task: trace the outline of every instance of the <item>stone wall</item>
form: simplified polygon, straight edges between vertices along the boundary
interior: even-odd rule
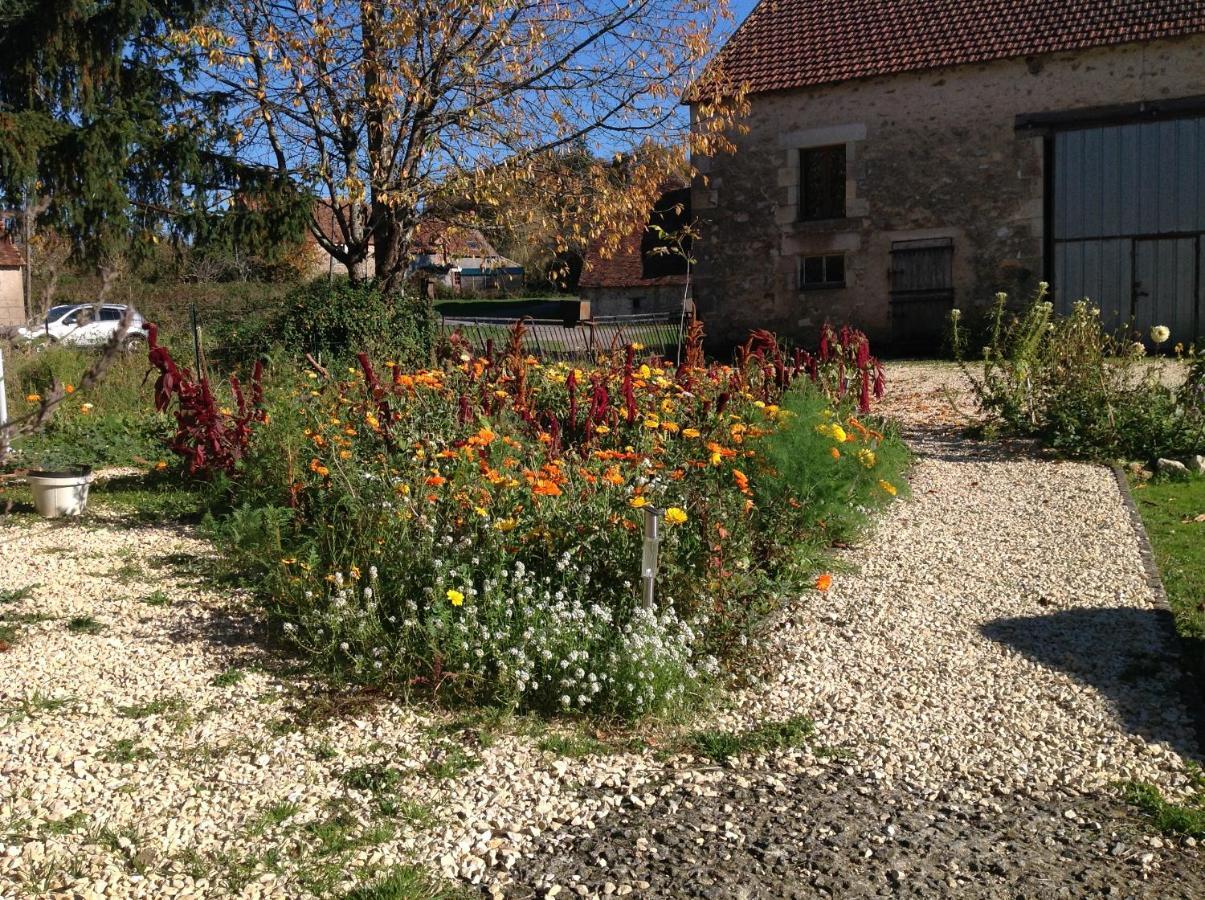
[[[580,288],[581,299],[591,302],[590,313],[594,316],[616,316],[637,314],[641,315],[657,313],[678,313],[682,307],[684,286],[680,285],[649,285],[636,287]]]
[[[737,154],[695,160],[705,178],[695,180],[692,201],[704,235],[697,251],[696,299],[710,335],[719,342],[736,340],[751,327],[765,327],[810,341],[824,321],[856,323],[880,342],[891,338],[889,271],[891,242],[936,237],[953,239],[954,304],[967,310],[987,304],[998,290],[1024,296],[1043,278],[1044,140],[1015,130],[1015,116],[1205,94],[1205,34],[1190,38],[899,75],[752,97],[747,134],[734,136]],[[846,145],[846,219],[811,222],[798,221],[799,150],[842,143]],[[846,255],[846,288],[801,291],[798,283],[801,257],[837,253]]]
[[[24,325],[26,321],[24,306],[23,269],[16,267],[0,268],[0,328]]]

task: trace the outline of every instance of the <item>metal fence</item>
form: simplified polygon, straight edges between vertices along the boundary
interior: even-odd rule
[[[457,331],[479,353],[484,353],[491,342],[496,351],[509,343],[516,324],[523,323],[522,345],[528,353],[544,360],[593,361],[600,354],[622,348],[629,344],[640,344],[644,349],[641,353],[656,354],[672,359],[676,357],[681,337],[679,316],[674,315],[652,314],[618,317],[599,317],[570,324],[558,319],[453,317],[443,317],[442,327],[447,335]]]

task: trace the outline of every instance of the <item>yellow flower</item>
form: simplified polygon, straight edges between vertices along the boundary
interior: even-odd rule
[[[513,518],[506,518],[495,522],[494,525],[495,529],[504,532],[508,532],[517,527],[517,521]]]
[[[874,452],[868,448],[864,448],[858,451],[857,457],[860,462],[866,469],[873,468],[876,462],[876,457]]]
[[[681,431],[682,436],[688,438],[697,438],[700,436],[700,432],[697,428],[689,427]]]
[[[446,593],[447,599],[451,602],[453,606],[459,606],[463,605],[464,599],[464,594],[456,589],[448,589]]]
[[[711,466],[719,466],[722,461],[722,454],[718,451],[713,451],[710,455],[709,459]]]
[[[878,482],[878,486],[887,493],[892,496],[897,496],[897,488],[888,481],[880,479]]]
[[[633,350],[639,351],[645,349],[643,344],[638,342],[634,342],[630,345]]]
[[[673,525],[677,525],[685,523],[688,519],[688,515],[683,509],[676,507],[669,507],[665,513],[665,519],[668,524]]]
[[[670,421],[666,421],[661,424],[661,429],[672,433],[678,432],[679,428],[677,423]]]
[[[651,429],[655,429],[659,427],[660,423],[659,419],[655,414],[647,414],[643,422],[644,427]]]
[[[629,506],[639,509],[644,507],[648,504],[646,498],[642,496],[637,496],[629,499]]]
[[[167,461],[161,459],[156,462],[154,466],[155,470],[162,471],[168,467]]]
[[[85,415],[89,414],[93,408],[93,404],[87,402],[81,405],[80,412]]]
[[[371,413],[367,413],[365,416],[365,421],[372,429],[379,429],[379,421],[376,416]]]
[[[843,428],[835,422],[831,427],[830,434],[833,439],[839,443],[845,442],[847,439],[847,435]]]
[[[604,435],[610,432],[610,427],[604,424],[599,424],[595,429],[595,433]]]

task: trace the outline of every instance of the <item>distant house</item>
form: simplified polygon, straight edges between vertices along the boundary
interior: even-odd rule
[[[712,334],[734,341],[755,326],[811,341],[824,321],[855,323],[876,338],[923,350],[938,346],[951,308],[983,307],[1000,291],[1027,298],[1039,280],[1050,281],[1059,310],[1088,295],[1108,326],[1164,324],[1185,345],[1205,333],[1205,0],[762,0],[717,55],[714,71],[748,87],[747,132],[731,134],[737,152],[693,161],[703,175],[694,185],[693,206],[703,236],[695,272],[697,305]]]
[[[689,187],[681,186],[663,191],[645,223],[636,226],[622,236],[614,252],[608,256],[602,242],[596,242],[586,254],[578,286],[581,299],[589,302],[591,316],[605,316],[681,312],[687,280],[688,259],[668,243],[651,226],[656,225],[670,235],[680,232],[691,220],[691,192]],[[691,251],[688,242],[682,249],[688,256]]]
[[[524,268],[516,262],[500,255],[480,230],[450,224],[441,220],[431,219],[420,223],[413,241],[411,270],[439,283],[457,293],[484,293],[513,291],[522,288],[524,281]]]
[[[23,254],[14,243],[11,237],[0,233],[0,328],[24,325],[26,321],[24,290],[24,276],[25,262]]]
[[[505,292],[521,288],[524,282],[524,268],[518,263],[500,255],[479,229],[451,224],[431,217],[418,225],[411,246],[410,272],[428,281],[437,283],[456,293]],[[307,238],[314,274],[346,274],[346,268],[325,251],[311,233]],[[327,204],[318,203],[314,211],[316,226],[331,242],[338,242],[340,231],[334,209]],[[370,276],[375,272],[375,261],[371,247],[366,262],[366,274]]]

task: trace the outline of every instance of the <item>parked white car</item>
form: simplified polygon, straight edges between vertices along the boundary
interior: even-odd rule
[[[98,307],[91,304],[54,305],[48,312],[44,321],[40,326],[19,328],[17,333],[26,340],[35,340],[42,337],[71,346],[82,347],[95,347],[105,345],[118,329],[127,310],[125,305],[104,304]],[[123,341],[124,349],[132,349],[146,340],[141,315],[134,309],[127,333]]]

